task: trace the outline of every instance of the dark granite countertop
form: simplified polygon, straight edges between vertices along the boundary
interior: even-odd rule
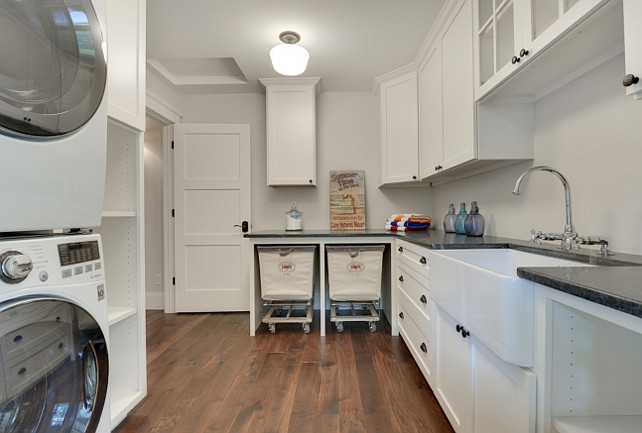
[[[538,245],[533,244],[528,241],[490,236],[472,237],[447,233],[437,230],[433,230],[402,233],[392,232],[382,229],[347,232],[334,232],[327,230],[279,231],[265,231],[244,235],[248,238],[354,237],[366,237],[391,236],[432,249],[471,249],[510,248],[527,252],[573,260],[596,265],[596,267],[532,267],[518,268],[518,276],[623,312],[642,318],[642,256],[629,254],[617,253],[607,257],[600,256],[595,249],[584,248],[568,252],[562,251],[557,242]]]

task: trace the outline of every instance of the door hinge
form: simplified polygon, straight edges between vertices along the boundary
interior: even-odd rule
[[[174,149],[174,142],[172,139],[171,145],[171,149]]]
[[[173,216],[171,217],[175,217],[175,209],[172,209],[171,215]]]
[[[172,280],[172,285],[175,285],[175,277],[173,277]]]

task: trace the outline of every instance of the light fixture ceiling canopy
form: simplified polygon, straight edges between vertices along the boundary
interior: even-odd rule
[[[274,70],[280,74],[288,76],[296,76],[301,74],[306,70],[309,59],[309,54],[306,49],[297,44],[301,39],[298,33],[291,31],[284,31],[278,37],[283,43],[272,48],[270,52],[270,56]]]

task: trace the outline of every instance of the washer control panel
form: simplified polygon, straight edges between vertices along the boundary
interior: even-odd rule
[[[30,287],[47,284],[81,283],[91,281],[104,280],[104,272],[99,235],[91,234],[87,235],[64,235],[58,236],[0,240],[0,287],[4,283],[12,285],[17,288],[24,287]]]

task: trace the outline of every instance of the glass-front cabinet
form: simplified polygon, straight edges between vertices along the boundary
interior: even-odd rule
[[[530,59],[551,46],[609,0],[475,0],[474,21],[476,40],[476,94],[477,100],[501,83]]]

